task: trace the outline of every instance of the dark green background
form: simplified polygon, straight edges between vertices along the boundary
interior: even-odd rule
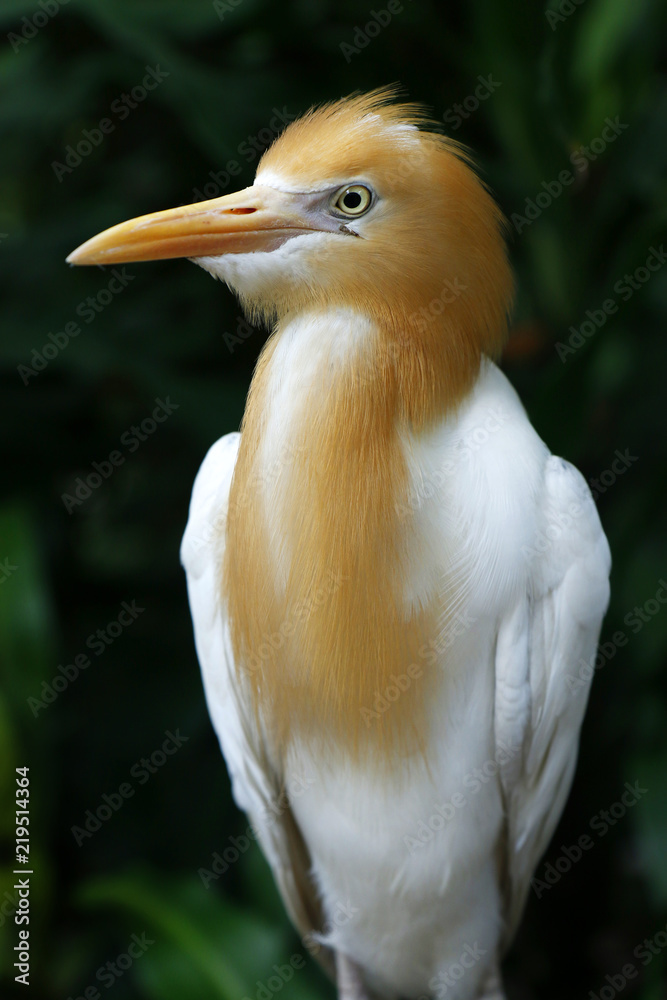
[[[243,168],[221,192],[251,183],[255,166],[238,146],[267,127],[277,108],[296,116],[312,103],[398,80],[440,120],[491,74],[498,87],[452,134],[472,146],[505,214],[519,213],[564,170],[574,170],[570,154],[602,135],[607,116],[627,126],[529,226],[512,229],[511,252],[520,287],[505,367],[548,445],[596,480],[626,448],[636,459],[597,499],[614,557],[611,608],[602,630],[605,642],[622,629],[629,641],[615,646],[595,679],[573,794],[545,861],[554,862],[635,779],[649,791],[555,886],[532,900],[506,970],[511,997],[588,997],[630,961],[642,970],[624,994],[658,1000],[667,950],[643,968],[633,949],[666,927],[667,718],[664,669],[667,614],[661,607],[637,632],[623,619],[655,596],[667,571],[664,507],[667,266],[624,301],[613,290],[666,237],[667,85],[663,61],[667,16],[658,0],[586,0],[551,27],[542,4],[474,0],[460,7],[411,1],[358,53],[341,50],[384,4],[244,1],[218,10],[207,0],[71,0],[27,41],[11,42],[42,9],[35,3],[4,0],[0,12],[0,281],[4,317],[1,347],[3,476],[0,518],[0,648],[3,681],[0,707],[1,895],[12,887],[14,767],[29,764],[32,781],[32,984],[29,996],[65,999],[96,983],[96,969],[125,951],[134,932],[155,942],[112,987],[114,1000],[240,1000],[303,948],[286,921],[266,866],[254,846],[205,890],[197,872],[247,827],[234,805],[204,704],[178,550],[194,475],[210,443],[239,424],[250,375],[266,334],[258,332],[234,342],[240,312],[227,290],[184,260],[126,267],[133,280],[88,324],[76,310],[110,281],[109,270],[67,268],[63,258],[85,238],[127,217],[187,202],[231,159]],[[122,435],[168,397],[179,408],[117,468],[82,504],[68,514],[61,497],[118,448]],[[128,779],[136,793],[79,848],[70,829]],[[610,297],[620,308],[563,363],[554,348]],[[129,776],[133,766],[178,728],[189,739],[144,785]],[[92,665],[35,716],[30,703],[73,657],[88,652]],[[99,657],[86,646],[87,637],[116,619],[124,600],[146,609]],[[82,332],[25,385],[19,372],[67,323],[78,320]],[[78,166],[58,177],[53,166],[105,117],[115,126]],[[159,66],[169,76],[122,120],[111,105],[143,80],[147,66]],[[332,997],[332,990],[310,960],[282,991],[295,998]],[[0,929],[3,995],[10,995],[16,926],[6,917]]]

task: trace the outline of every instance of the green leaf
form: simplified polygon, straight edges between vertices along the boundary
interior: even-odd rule
[[[237,1000],[248,991],[263,969],[284,958],[284,934],[271,928],[210,890],[204,889],[198,879],[169,878],[160,880],[145,874],[130,873],[116,877],[88,882],[75,893],[77,902],[88,907],[118,907],[135,922],[132,926],[139,931],[144,930],[135,921],[145,921],[160,946],[151,960],[146,963],[145,981],[159,1000],[169,1000],[173,993],[164,984],[180,982],[184,990],[190,979],[194,984],[194,996],[213,997],[223,1000]],[[171,949],[172,954],[165,972],[160,961]]]

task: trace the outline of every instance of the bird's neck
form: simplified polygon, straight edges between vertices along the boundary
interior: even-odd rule
[[[418,742],[427,681],[412,684],[389,713],[377,714],[377,699],[394,677],[407,676],[440,611],[441,595],[434,592],[416,605],[406,598],[406,586],[423,542],[405,502],[410,485],[403,440],[406,428],[425,429],[447,411],[446,403],[430,383],[438,379],[437,360],[413,342],[408,346],[360,316],[341,310],[301,316],[281,326],[266,346],[253,379],[243,423],[241,444],[231,489],[227,527],[224,586],[237,662],[249,677],[262,715],[275,727],[277,741],[297,732],[311,736],[326,734],[354,751],[369,743],[399,738],[407,745]]]

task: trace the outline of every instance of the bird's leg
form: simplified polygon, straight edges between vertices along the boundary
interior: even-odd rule
[[[338,993],[338,1000],[371,1000],[370,995],[363,984],[359,968],[351,959],[340,951],[336,951],[336,974]]]
[[[482,985],[478,1000],[506,1000],[506,995],[503,988],[501,976],[497,967],[493,967],[487,975]]]

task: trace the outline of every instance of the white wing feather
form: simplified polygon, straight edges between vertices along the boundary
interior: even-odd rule
[[[289,799],[280,777],[270,763],[255,717],[249,693],[235,669],[228,627],[220,600],[224,530],[231,481],[239,446],[240,434],[234,432],[218,440],[210,449],[199,471],[194,484],[188,521],[181,548],[181,560],[185,569],[196,644],[209,711],[231,779],[233,796],[239,808],[246,812],[271,869],[293,923],[311,942],[314,923],[319,920],[318,904],[310,888],[307,853],[289,807]],[[318,958],[328,967],[328,955],[319,953]]]
[[[531,593],[522,596],[500,626],[497,640],[495,721],[497,746],[521,747],[501,768],[501,782],[506,805],[508,881],[506,941],[511,940],[523,909],[534,869],[548,845],[568,795],[577,758],[579,730],[587,703],[592,670],[582,669],[592,662],[609,596],[610,551],[585,479],[573,466],[559,458],[550,457],[546,465],[543,519],[532,555]]]

